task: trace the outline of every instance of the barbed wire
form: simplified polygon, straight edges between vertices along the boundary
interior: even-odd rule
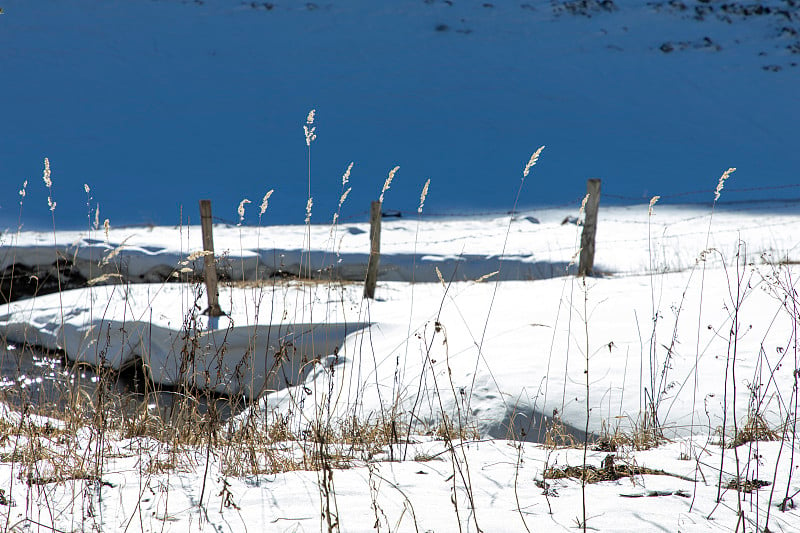
[[[582,195],[569,201],[556,204],[514,210],[506,209],[482,210],[460,210],[424,211],[420,214],[416,210],[384,209],[384,218],[411,218],[415,219],[483,217],[517,215],[538,210],[546,210],[568,208],[578,208],[583,198]],[[733,199],[726,198],[726,193],[744,193],[800,189],[800,182],[781,185],[749,187],[728,187],[724,189],[721,200],[717,204],[723,206],[739,205],[737,211],[761,210],[765,204],[782,204],[787,206],[800,204],[800,197],[791,198],[781,197],[777,198]],[[690,203],[694,205],[709,206],[713,204],[714,189],[699,189],[695,190],[682,191],[658,195],[661,203],[675,199],[706,195],[709,199]],[[654,197],[648,195],[634,196],[605,191],[601,193],[601,198],[647,204]],[[337,223],[363,222],[368,220],[369,210],[362,210],[338,217]],[[219,216],[213,216],[215,222],[235,227],[239,222]],[[314,223],[328,225],[331,221]],[[253,226],[244,222],[243,226],[251,227]],[[697,217],[692,217],[686,220],[691,220]]]
[[[787,189],[800,188],[800,183],[795,184],[790,184],[771,186],[748,187],[744,188],[726,187],[723,192],[723,199],[725,193],[735,193],[785,190]],[[685,191],[658,195],[661,200],[665,200],[692,196],[709,195],[709,204],[712,203],[713,196],[716,191],[712,189],[697,190]],[[615,199],[634,201],[641,201],[648,202],[656,195],[648,196],[630,196],[603,192],[602,196]],[[748,202],[754,200],[747,200]]]

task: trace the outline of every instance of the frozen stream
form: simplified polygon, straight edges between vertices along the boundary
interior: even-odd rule
[[[92,406],[98,403],[100,387],[103,383],[115,408],[125,416],[132,416],[145,406],[153,414],[158,413],[167,421],[179,397],[177,391],[167,387],[157,387],[147,381],[140,368],[132,366],[119,372],[108,369],[98,369],[86,364],[76,364],[66,361],[62,354],[28,346],[0,343],[0,401],[21,410],[27,406],[36,412],[46,415],[63,413],[68,407],[72,392],[77,392],[77,399],[85,405],[90,401]],[[228,399],[209,395],[196,396],[198,414],[207,413],[210,403],[214,402],[218,415],[224,420],[241,409],[243,404],[238,407]]]

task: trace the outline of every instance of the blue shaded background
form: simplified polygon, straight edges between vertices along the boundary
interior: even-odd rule
[[[720,174],[729,166],[739,167],[728,188],[771,187],[799,183],[800,151],[796,148],[800,101],[800,72],[771,20],[697,21],[633,2],[618,2],[619,11],[579,16],[554,14],[550,2],[539,2],[533,10],[514,5],[485,7],[479,2],[374,2],[359,0],[315,6],[297,2],[268,9],[230,0],[200,2],[107,0],[7,0],[0,21],[0,226],[16,228],[19,214],[17,191],[29,180],[21,221],[28,230],[52,226],[41,176],[44,156],[51,158],[58,229],[86,227],[95,204],[112,225],[143,224],[174,225],[197,217],[197,200],[211,197],[216,216],[236,223],[239,200],[250,198],[245,223],[258,224],[257,207],[267,189],[276,189],[263,224],[298,223],[305,217],[308,155],[302,129],[308,110],[317,109],[317,136],[311,150],[313,222],[330,221],[341,192],[341,176],[350,161],[355,162],[342,219],[363,218],[392,166],[401,167],[386,198],[385,208],[415,212],[424,180],[432,179],[426,212],[509,211],[519,186],[522,168],[538,145],[548,146],[521,192],[521,206],[579,203],[588,177],[603,178],[604,202],[647,200],[651,196],[713,189]],[[795,188],[726,194],[723,201],[793,195]],[[665,41],[695,43],[667,55],[658,48]],[[711,35],[721,51],[695,45],[703,35]],[[711,201],[711,193],[676,197],[675,201]],[[763,69],[768,64],[781,66],[778,73]],[[83,184],[91,186],[89,206]]]

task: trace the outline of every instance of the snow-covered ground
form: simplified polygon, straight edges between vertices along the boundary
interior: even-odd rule
[[[383,219],[382,223],[380,279],[388,281],[437,281],[436,266],[447,280],[468,281],[499,270],[501,280],[528,280],[562,276],[574,261],[582,229],[565,219],[578,219],[580,200],[574,206],[521,211],[511,220],[506,216]],[[595,263],[597,272],[621,275],[684,270],[695,265],[699,252],[708,247],[716,248],[729,260],[735,255],[737,238],[747,243],[747,259],[759,259],[765,252],[774,260],[800,260],[800,251],[795,236],[800,232],[795,201],[777,201],[715,210],[711,225],[709,207],[659,206],[650,217],[647,205],[605,207],[601,201]],[[29,266],[54,264],[58,257],[69,260],[85,278],[91,280],[105,274],[123,274],[128,281],[159,282],[188,267],[195,274],[202,272],[203,257],[187,262],[192,253],[202,250],[200,226],[144,227],[120,229],[47,232],[17,232],[12,228],[0,233],[0,271],[15,263]],[[310,226],[310,259],[308,227],[299,224],[264,227],[220,225],[214,227],[214,241],[221,268],[231,279],[265,279],[279,271],[295,275],[310,260],[312,276],[323,279],[336,278],[363,280],[369,256],[369,225],[364,223],[318,224]]]
[[[228,316],[212,320],[198,313],[206,304],[196,285],[172,282],[99,285],[18,301],[0,307],[0,332],[8,343],[28,342],[65,350],[68,358],[116,365],[140,356],[154,377],[168,383],[191,381],[227,392],[272,390],[232,423],[289,423],[301,434],[318,421],[376,420],[389,414],[411,434],[411,441],[354,453],[347,468],[334,468],[331,479],[314,470],[252,472],[247,453],[223,442],[210,450],[137,438],[99,437],[90,430],[5,439],[0,485],[13,500],[4,513],[7,527],[120,530],[326,530],[324,496],[342,531],[455,531],[572,530],[583,516],[581,483],[574,479],[543,479],[545,468],[583,465],[583,449],[555,449],[546,445],[554,420],[564,423],[565,438],[581,442],[587,428],[593,441],[617,429],[630,435],[654,416],[669,442],[649,450],[590,448],[586,463],[608,473],[609,453],[617,467],[643,467],[635,476],[586,485],[587,526],[603,531],[726,531],[735,529],[740,504],[746,531],[773,531],[800,531],[800,516],[794,506],[800,487],[795,438],[798,369],[795,283],[800,216],[790,207],[772,204],[760,211],[663,207],[600,208],[596,265],[602,276],[585,279],[562,275],[575,255],[581,227],[560,222],[579,211],[551,209],[498,218],[383,221],[384,274],[373,301],[363,299],[360,283],[274,279],[222,287],[219,299]],[[104,260],[133,274],[159,266],[168,272],[187,266],[181,261],[200,249],[199,229],[153,227],[95,233],[5,233],[4,261],[31,264],[54,258],[57,249],[95,269]],[[296,264],[309,237],[304,227],[215,227],[215,246],[234,271],[262,272],[257,265]],[[315,268],[356,266],[366,261],[367,226],[311,226],[310,243]],[[60,471],[53,457],[94,457],[100,439],[104,450],[100,478],[46,482]],[[723,449],[747,423],[764,423],[786,439]],[[47,451],[34,464],[13,459],[12,449],[28,446],[36,438]],[[460,424],[474,440],[435,440],[443,424]],[[770,483],[748,494],[729,487],[738,470],[741,479]],[[187,341],[195,347],[189,367],[180,365]],[[6,413],[11,428],[20,416]]]
[[[327,523],[320,518],[320,478],[316,472],[303,470],[268,475],[230,476],[219,468],[224,459],[215,453],[209,458],[199,451],[180,453],[176,461],[159,444],[141,438],[112,442],[101,483],[81,480],[27,486],[16,478],[18,466],[0,464],[0,477],[7,492],[13,494],[15,504],[3,507],[3,524],[15,531],[46,531],[53,525],[60,531],[326,531]],[[582,451],[571,449],[548,451],[539,446],[496,440],[455,443],[461,469],[469,466],[469,477],[454,467],[452,455],[442,443],[419,437],[410,447],[409,461],[388,461],[388,453],[333,472],[334,531],[360,532],[383,531],[490,531],[507,532],[580,530],[582,499],[580,482],[573,479],[558,479],[536,484],[547,466],[583,463]],[[736,471],[733,450],[726,450],[721,504],[716,505],[720,447],[702,442],[695,445],[699,456],[686,459],[686,451],[694,447],[687,441],[677,441],[652,450],[620,457],[617,462],[632,461],[661,472],[586,485],[588,527],[593,531],[615,532],[648,531],[712,532],[736,531],[737,493],[725,487]],[[797,532],[800,518],[796,509],[781,511],[775,503],[783,499],[787,484],[796,492],[798,483],[789,481],[788,445],[770,441],[739,450],[742,472],[748,467],[748,478],[766,478],[775,484],[741,497],[746,531],[762,531],[767,522],[770,531]],[[179,463],[174,472],[163,474],[154,473],[157,461]],[[598,468],[608,453],[591,451],[586,462]],[[87,443],[75,451],[88,453]]]
[[[0,276],[45,292],[0,306],[0,359],[25,344],[61,351],[69,360],[122,368],[133,362],[177,398],[190,385],[256,400],[219,428],[199,417],[157,422],[154,405],[142,404],[122,422],[110,419],[109,397],[76,389],[68,414],[51,405],[0,404],[0,526],[3,531],[567,531],[800,531],[800,444],[796,437],[799,371],[797,269],[800,258],[796,133],[800,112],[800,1],[737,2],[710,0],[560,0],[512,3],[463,0],[260,2],[236,0],[5,0],[0,18],[0,190]],[[214,230],[220,272],[231,281],[219,289],[225,317],[207,318],[202,284],[201,234],[194,214],[198,198],[213,198],[218,224]],[[361,283],[369,256],[369,227],[359,221],[392,166],[401,165],[385,206],[404,217],[383,219],[381,268],[376,300],[363,300]],[[573,277],[580,234],[578,207],[588,176],[603,178],[594,278]],[[548,146],[519,195],[519,205],[573,203],[503,215],[519,186],[519,172],[532,148]],[[715,207],[674,205],[677,200],[711,204],[713,181],[730,164],[739,168]],[[36,376],[0,376],[0,394],[6,399]],[[339,224],[328,224],[344,191],[340,176],[355,161]],[[317,108],[313,146],[303,143],[302,118]],[[50,292],[57,269],[70,270],[69,290]],[[586,464],[601,481],[583,486],[574,468]],[[429,176],[432,181],[423,216],[416,218],[420,189]],[[40,184],[43,157],[53,163],[52,188]],[[664,438],[656,447],[632,446],[653,437],[654,424]],[[259,214],[257,198],[274,188],[267,212]],[[254,201],[239,221],[237,207],[244,197]],[[477,210],[494,215],[434,217]],[[653,194],[664,195],[651,212],[646,203]],[[622,200],[642,205],[607,207]]]

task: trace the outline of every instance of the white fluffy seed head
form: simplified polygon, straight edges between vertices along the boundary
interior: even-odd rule
[[[315,128],[313,125],[315,117],[315,108],[309,111],[306,119],[306,123],[303,127],[305,136],[306,144],[310,147],[311,143],[316,139]]]
[[[311,143],[316,139],[315,128],[316,127],[309,127],[308,125],[304,125],[304,130],[307,147],[308,146],[310,147]]]
[[[52,188],[51,173],[49,159],[47,156],[44,160],[44,166],[45,164],[43,175],[43,180],[47,188]]]
[[[735,167],[731,167],[726,170],[721,176],[718,182],[717,186],[715,190],[714,202],[716,203],[720,197],[725,182],[736,169]]]
[[[25,198],[26,194],[26,190],[28,182],[26,179],[23,184],[22,189],[19,190],[19,194],[21,199],[20,202],[22,205],[22,200]]]
[[[338,205],[340,209],[352,189],[352,187],[350,187],[345,190],[341,196]]]
[[[266,211],[268,207],[268,203],[269,199],[273,193],[275,189],[272,189],[267,192],[263,198],[259,208],[259,217],[261,217]]]
[[[484,275],[480,277],[475,280],[475,283],[480,283],[499,274],[499,270]]]
[[[399,170],[400,166],[396,166],[390,170],[388,175],[385,181],[380,195],[379,200],[382,203],[384,199],[385,192],[389,189],[393,179],[396,173]]]
[[[435,271],[440,282],[445,289],[447,288],[446,282],[445,281],[441,272],[438,267],[435,267]]]
[[[122,279],[122,275],[118,273],[107,273],[100,276],[91,279],[87,281],[87,284],[91,286],[100,283],[107,281],[110,279]]]
[[[342,187],[346,186],[349,181],[350,176],[352,168],[353,168],[354,162],[351,162],[348,166],[344,174],[343,173],[342,183]]]
[[[570,267],[578,263],[578,258],[582,250],[582,248],[578,248],[572,256],[565,268],[565,272],[568,272]]]
[[[239,205],[238,204],[237,212],[239,216],[239,221],[238,226],[242,226],[241,225],[244,219],[245,211],[245,205],[250,203],[252,202],[248,199],[246,198],[241,201]]]
[[[659,196],[653,196],[649,202],[648,213],[649,216],[652,216],[653,212],[653,208],[654,206],[658,201],[661,197]]]
[[[313,200],[310,196],[307,201],[306,210],[306,214],[305,223],[309,225],[311,217],[312,212]]]
[[[543,145],[536,150],[532,155],[530,159],[526,165],[523,171],[523,177],[527,177],[529,174],[531,169],[536,163],[545,146]]]
[[[332,223],[331,234],[332,234],[334,227],[337,223],[339,216],[339,211],[352,189],[352,187],[348,187],[341,195],[339,200],[337,212],[334,213]]]
[[[420,203],[417,211],[421,214],[423,209],[425,200],[428,193],[429,186],[430,182],[430,178],[429,177],[424,185],[420,197]]]
[[[105,219],[104,222],[104,231],[106,240],[108,243],[109,237],[110,224],[109,219]]]
[[[100,206],[97,204],[95,212],[94,223],[94,229],[96,230],[100,229],[99,228]]]
[[[84,184],[84,189],[87,195],[88,194],[90,193],[90,186],[89,188],[88,184]]]
[[[583,199],[580,208],[579,212],[579,216],[583,215],[584,214],[586,205],[590,196],[591,195],[587,193]]]
[[[180,263],[184,265],[192,261],[194,261],[202,257],[213,254],[213,252],[206,250],[203,250],[194,252],[188,256],[185,260]]]

